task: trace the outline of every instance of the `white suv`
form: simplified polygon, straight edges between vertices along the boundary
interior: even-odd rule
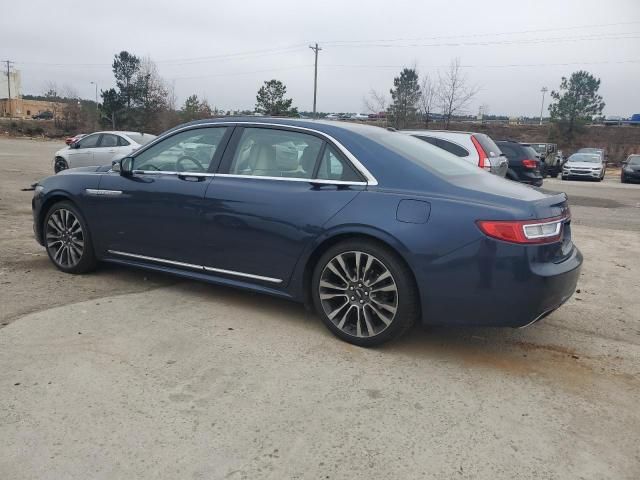
[[[403,130],[402,133],[414,136],[431,144],[447,151],[485,170],[502,177],[505,177],[508,169],[508,161],[499,148],[491,138],[485,134],[469,132],[441,130]]]
[[[113,161],[124,157],[154,139],[155,135],[123,131],[105,131],[103,132],[96,132],[85,136],[66,147],[56,152],[54,158],[54,172],[57,173],[63,169],[85,166],[94,166],[111,165]]]

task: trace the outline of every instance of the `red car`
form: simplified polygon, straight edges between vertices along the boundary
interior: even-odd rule
[[[70,144],[74,143],[83,137],[87,135],[85,134],[78,134],[76,135],[71,137],[67,137],[64,142],[68,145],[72,145]]]

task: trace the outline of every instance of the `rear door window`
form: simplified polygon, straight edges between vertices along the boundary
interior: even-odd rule
[[[470,154],[466,149],[459,145],[447,140],[441,139],[437,139],[436,145],[441,148],[459,157],[466,157]]]
[[[286,130],[263,128],[244,128],[229,169],[229,174],[265,177],[312,178],[315,164],[323,144],[322,140],[312,135]]]
[[[112,134],[103,134],[100,143],[100,147],[114,147],[118,146],[118,137]]]
[[[320,179],[355,182],[360,182],[364,180],[353,170],[350,164],[345,161],[336,151],[333,147],[327,144],[320,164],[316,178]]]

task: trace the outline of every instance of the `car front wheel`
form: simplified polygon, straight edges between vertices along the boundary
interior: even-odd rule
[[[87,224],[78,209],[71,203],[66,201],[55,204],[48,212],[45,218],[43,228],[44,243],[49,257],[56,267],[66,273],[78,274],[88,272],[96,267],[96,260]]]
[[[60,157],[56,157],[54,164],[54,171],[55,173],[59,173],[60,171],[65,170],[69,168],[67,163],[66,160]]]
[[[365,347],[375,346],[400,336],[415,322],[419,311],[417,292],[412,274],[402,260],[392,251],[376,242],[365,240],[354,240],[337,244],[324,253],[316,265],[312,280],[312,293],[315,309],[327,327],[338,337],[350,343]]]

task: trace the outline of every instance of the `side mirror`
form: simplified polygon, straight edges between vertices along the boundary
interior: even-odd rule
[[[80,148],[80,145],[78,141],[71,143],[70,146],[71,149],[76,149]]]
[[[131,176],[133,173],[133,157],[126,157],[119,160],[114,161],[112,164],[112,170],[115,172],[119,172],[123,176]]]

